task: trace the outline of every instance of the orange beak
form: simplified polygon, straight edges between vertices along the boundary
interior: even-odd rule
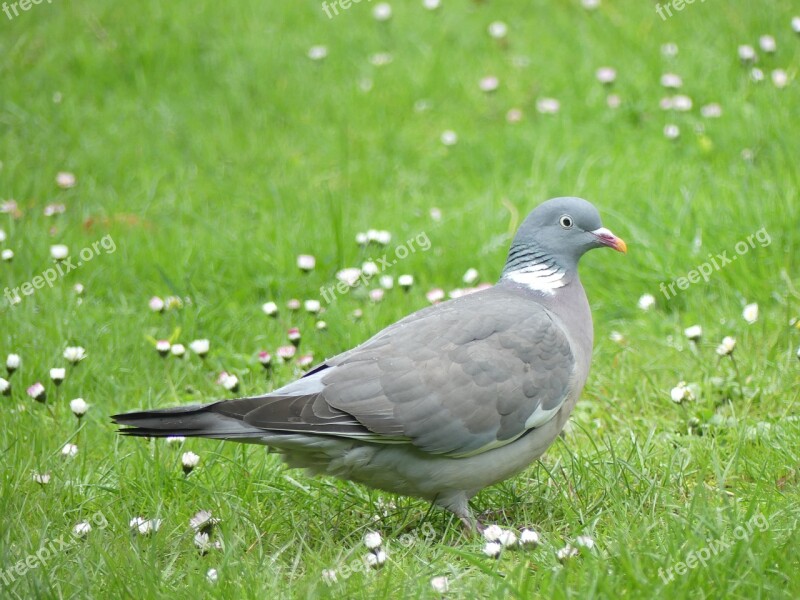
[[[598,239],[598,241],[602,244],[623,253],[627,253],[627,245],[623,239],[616,236],[607,228],[602,227],[590,232]]]

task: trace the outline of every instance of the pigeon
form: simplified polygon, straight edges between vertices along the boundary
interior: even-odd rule
[[[577,272],[579,259],[586,251],[604,246],[626,253],[626,243],[602,225],[598,210],[586,200],[563,196],[543,202],[527,216],[513,239],[502,275],[494,286],[419,310],[379,332],[360,345],[322,362],[296,381],[264,395],[193,405],[118,414],[111,417],[125,435],[147,437],[187,436],[263,444],[280,454],[288,466],[352,481],[392,493],[422,498],[455,514],[470,531],[482,531],[484,527],[470,509],[469,500],[482,489],[518,474],[542,455],[560,433],[580,395],[589,374],[593,342],[591,309]]]

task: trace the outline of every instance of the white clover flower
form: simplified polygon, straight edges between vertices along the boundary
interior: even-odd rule
[[[148,306],[151,311],[156,312],[163,312],[165,308],[165,304],[164,300],[157,296],[152,296],[148,302]]]
[[[756,53],[752,46],[748,45],[740,45],[738,48],[738,54],[741,61],[746,62],[751,62],[755,61],[756,57]]]
[[[385,52],[371,54],[369,58],[369,62],[374,66],[379,67],[384,66],[389,64],[393,61],[393,57],[391,53]]]
[[[366,261],[361,265],[361,270],[364,275],[368,277],[372,277],[380,272],[379,268],[375,262],[370,261]]]
[[[209,583],[215,584],[218,580],[218,572],[215,568],[211,568],[207,571],[206,578],[209,582]]]
[[[63,204],[49,204],[44,207],[43,214],[46,217],[50,217],[54,216],[58,214],[63,214],[66,210],[66,206]]]
[[[73,287],[74,294],[81,295],[84,293],[85,289],[83,284],[79,283],[75,283]]]
[[[750,78],[753,82],[758,83],[764,80],[764,74],[762,70],[755,67],[751,69]]]
[[[326,321],[322,320],[318,321],[317,321],[315,325],[317,330],[323,331],[327,329],[327,325]]]
[[[371,229],[367,232],[368,240],[384,246],[390,244],[392,236],[390,232],[386,230],[375,230]]]
[[[11,391],[11,386],[9,381],[1,377],[0,378],[0,395],[9,395]]]
[[[91,524],[87,521],[83,521],[75,525],[73,529],[73,535],[76,537],[85,537],[91,532],[92,528]]]
[[[4,261],[9,262],[13,260],[14,256],[14,254],[13,250],[9,249],[4,249],[0,254],[0,258]]]
[[[389,290],[393,288],[394,284],[394,278],[390,275],[382,275],[378,281],[380,286],[385,290]]]
[[[130,520],[129,525],[131,530],[143,536],[147,536],[158,531],[161,524],[161,519],[154,519],[150,520],[137,516]]]
[[[360,246],[364,246],[368,244],[369,240],[366,232],[358,232],[355,237],[355,239],[356,243]]]
[[[321,305],[320,301],[313,299],[309,299],[304,301],[304,307],[305,311],[311,314],[315,314],[319,313],[321,309]]]
[[[33,473],[32,478],[35,483],[42,485],[47,485],[50,481],[51,477],[49,473]]]
[[[279,310],[277,305],[274,301],[270,301],[262,304],[262,311],[267,315],[273,317],[277,316]]]
[[[414,282],[413,276],[409,274],[403,274],[398,277],[398,285],[402,288],[406,290],[413,286]]]
[[[455,131],[451,130],[446,130],[441,133],[440,139],[441,143],[446,146],[451,146],[455,145],[458,141],[458,136]]]
[[[684,330],[684,335],[690,340],[695,341],[699,340],[702,336],[702,327],[699,325],[694,325],[689,327]]]
[[[664,128],[663,133],[666,138],[672,140],[677,139],[680,135],[680,130],[678,126],[674,124],[667,124]]]
[[[497,525],[493,524],[485,527],[482,533],[485,540],[492,542],[498,542],[503,532],[502,528]]]
[[[717,103],[710,103],[700,108],[701,115],[705,118],[719,118],[722,114],[722,110],[721,106]]]
[[[780,89],[785,87],[788,82],[788,76],[785,70],[781,69],[776,69],[771,72],[771,78],[774,86]]]
[[[321,574],[322,580],[328,585],[330,585],[337,582],[337,577],[335,569],[324,569]]]
[[[69,250],[67,246],[62,244],[50,245],[50,253],[52,258],[59,261],[66,259],[69,255]]]
[[[426,295],[427,300],[432,304],[436,304],[445,298],[445,292],[440,288],[434,288],[427,292]]]
[[[800,16],[796,16],[791,19],[791,27],[794,32],[798,34],[800,34]]]
[[[50,368],[49,373],[50,377],[54,384],[58,386],[62,383],[66,376],[66,368]]]
[[[586,535],[582,535],[577,537],[575,541],[577,546],[589,550],[593,549],[595,545],[594,539]]]
[[[239,381],[237,376],[223,371],[220,375],[217,381],[218,384],[228,391],[236,391],[239,385]]]
[[[673,109],[677,111],[684,112],[690,111],[693,105],[691,98],[685,95],[677,95],[672,98],[672,103]]]
[[[73,443],[66,443],[62,448],[61,453],[64,458],[71,458],[75,457],[78,453],[79,449],[77,445]]]
[[[193,540],[195,546],[200,552],[204,554],[213,547],[209,534],[204,532],[197,532],[194,537]]]
[[[439,8],[441,4],[441,0],[423,0],[422,4],[425,9],[430,10],[435,10]]]
[[[469,268],[462,277],[462,281],[466,284],[470,285],[474,283],[478,280],[479,276],[479,272],[474,268]]]
[[[494,39],[502,39],[506,37],[508,33],[508,27],[506,23],[502,21],[495,21],[490,23],[487,29],[490,36]]]
[[[508,110],[506,114],[506,121],[509,123],[519,123],[523,118],[523,111],[520,109],[515,107]]]
[[[369,552],[366,556],[366,561],[369,566],[373,568],[379,568],[386,562],[387,556],[385,551],[381,549],[376,550],[378,551]]]
[[[736,344],[736,339],[730,336],[726,336],[718,346],[716,350],[717,354],[721,356],[726,356],[731,355],[734,351]]]
[[[392,16],[392,9],[390,4],[383,2],[385,3],[380,3],[375,6],[372,13],[375,20],[383,22],[389,20]]]
[[[522,546],[536,546],[540,544],[540,538],[539,534],[535,531],[526,528],[521,531],[519,538],[519,544]]]
[[[358,282],[361,275],[361,270],[357,268],[352,267],[339,270],[336,274],[336,278],[340,281],[353,288]]]
[[[167,355],[170,351],[171,347],[171,343],[167,340],[158,340],[155,347],[157,351],[162,357]]]
[[[56,182],[57,186],[63,189],[68,189],[74,187],[76,184],[76,178],[74,174],[70,172],[58,172],[56,175]]]
[[[769,53],[774,53],[776,50],[776,41],[774,37],[770,35],[762,35],[759,39],[759,45],[762,51]]]
[[[447,576],[437,576],[430,579],[430,584],[434,591],[440,594],[444,594],[448,592],[449,588],[449,584]]]
[[[502,531],[498,539],[499,543],[504,547],[511,547],[517,545],[517,535],[513,531],[509,530],[502,530]]]
[[[83,398],[76,398],[71,400],[69,405],[72,412],[76,417],[80,418],[84,416],[88,410],[89,406]]]
[[[745,306],[743,310],[742,317],[750,324],[755,323],[758,319],[759,312],[759,308],[757,303],[750,303]]]
[[[563,548],[559,549],[556,554],[557,559],[562,563],[578,555],[578,549],[568,544]]]
[[[307,53],[308,58],[315,61],[320,61],[327,57],[328,53],[328,48],[324,45],[315,45],[310,47]]]
[[[637,303],[638,308],[645,311],[651,310],[656,304],[655,297],[651,294],[647,293],[642,295],[639,299]]]
[[[669,42],[662,45],[661,48],[661,54],[667,58],[671,58],[677,55],[679,51],[678,46],[674,43]]]
[[[503,546],[498,542],[493,541],[489,541],[484,545],[483,549],[483,553],[487,556],[491,558],[498,558],[502,552]]]
[[[560,108],[560,102],[553,98],[543,97],[536,100],[536,110],[541,114],[554,114],[559,112]]]
[[[172,355],[177,357],[181,357],[185,354],[186,350],[185,345],[178,343],[171,346],[170,351]]]
[[[482,78],[479,82],[479,86],[480,90],[487,93],[495,91],[499,88],[500,83],[498,77],[490,75]]]
[[[172,445],[179,445],[183,443],[184,443],[186,438],[183,436],[167,436],[165,439],[167,444]]]
[[[692,393],[685,381],[680,381],[677,386],[676,386],[671,389],[670,394],[672,401],[679,404],[686,400],[692,400]]]
[[[682,87],[683,83],[681,78],[677,74],[671,73],[666,73],[661,76],[660,82],[663,87],[670,89],[676,89]]]
[[[69,362],[74,364],[79,362],[86,358],[86,352],[84,348],[79,346],[74,347],[66,347],[63,353],[63,357]]]
[[[8,372],[11,373],[15,371],[20,367],[21,363],[21,357],[17,354],[8,354],[6,361],[6,367]]]
[[[197,339],[192,341],[189,345],[190,350],[199,356],[203,357],[209,353],[210,347],[210,343],[208,339]]]
[[[381,547],[382,543],[382,538],[379,532],[375,531],[368,531],[364,536],[363,541],[365,545],[368,549],[373,550]]]
[[[213,517],[211,512],[206,510],[200,510],[191,517],[189,522],[190,526],[194,531],[205,532],[210,534],[215,526],[220,523],[220,519]]]
[[[584,9],[588,11],[592,11],[598,9],[600,5],[600,0],[581,0],[581,4]]]
[[[800,359],[800,346],[799,346],[796,353],[797,358]]]
[[[189,451],[182,454],[181,459],[182,468],[186,474],[190,473],[193,469],[197,467],[200,461],[200,457],[193,452]]]
[[[597,69],[595,75],[597,79],[601,84],[608,85],[613,83],[616,79],[617,74],[615,69],[611,67],[602,67]]]
[[[2,243],[6,241],[7,237],[6,232],[2,229],[0,229],[0,243]]]
[[[618,331],[614,330],[612,330],[609,335],[609,339],[614,342],[617,343],[623,343],[625,340],[624,335]]]
[[[316,258],[312,255],[308,255],[302,254],[297,256],[297,267],[303,271],[308,272],[314,269],[316,265]]]

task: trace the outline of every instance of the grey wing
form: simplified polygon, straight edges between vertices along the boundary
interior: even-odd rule
[[[408,442],[426,452],[454,456],[475,454],[512,442],[530,429],[540,426],[554,416],[567,396],[575,362],[566,335],[541,305],[517,296],[478,293],[421,311],[391,326],[363,344],[320,365],[307,376],[257,401],[243,418],[246,423],[262,428],[345,436],[380,442]]]

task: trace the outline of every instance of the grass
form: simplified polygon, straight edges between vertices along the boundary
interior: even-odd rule
[[[22,216],[0,215],[15,260],[0,263],[0,285],[14,288],[50,267],[49,245],[65,243],[74,253],[110,235],[116,250],[99,252],[92,260],[14,306],[0,305],[0,355],[21,354],[10,397],[1,397],[0,563],[3,598],[58,597],[435,597],[430,578],[446,574],[452,597],[792,598],[800,596],[798,555],[800,332],[788,322],[800,316],[798,139],[796,132],[800,38],[790,29],[791,1],[694,3],[664,22],[648,2],[605,3],[592,13],[575,2],[448,3],[431,13],[415,2],[394,4],[389,23],[372,19],[373,3],[356,4],[329,21],[317,2],[220,2],[111,4],[94,1],[37,4],[10,21],[0,13],[0,199],[16,199]],[[567,434],[522,475],[479,494],[473,505],[503,526],[532,525],[543,537],[541,547],[488,559],[452,518],[418,500],[388,497],[358,486],[288,471],[262,448],[188,439],[182,447],[117,437],[108,416],[120,411],[211,400],[225,394],[214,381],[222,369],[238,375],[241,395],[262,393],[298,376],[291,366],[278,366],[268,379],[255,354],[284,344],[287,327],[301,327],[304,349],[320,360],[350,347],[426,303],[425,291],[460,287],[462,273],[474,266],[486,282],[498,278],[513,228],[536,203],[556,195],[584,196],[599,205],[606,225],[629,242],[629,255],[594,251],[582,261],[582,278],[593,307],[596,340],[592,374]],[[395,288],[377,305],[355,290],[326,306],[327,331],[315,330],[313,317],[283,309],[289,298],[316,298],[338,270],[375,256],[353,242],[356,233],[370,228],[391,230],[393,247],[424,232],[432,248],[411,254],[388,273],[412,273],[417,283],[407,295]],[[771,240],[668,300],[658,289],[763,228]],[[362,534],[374,527],[389,541],[386,567],[345,577],[341,566],[362,559]],[[187,521],[199,508],[214,512],[224,548],[199,555]],[[752,84],[736,50],[767,32],[778,40],[774,57],[758,51],[767,81]],[[75,523],[89,519],[93,531],[20,576],[13,567],[52,539],[69,540]],[[659,77],[678,72],[695,106],[687,113],[661,112]],[[159,358],[151,339],[211,340],[209,357]],[[67,345],[83,345],[89,354],[56,390],[47,377]],[[620,108],[611,110],[593,72],[604,64],[616,68]],[[554,553],[581,534],[593,537],[597,547],[561,567]],[[136,515],[163,519],[160,531],[149,537],[131,535],[127,522]],[[184,308],[155,314],[146,305],[151,295],[184,297]],[[697,399],[677,405],[669,392],[681,379],[696,385]],[[707,548],[719,551],[681,576],[676,565]],[[735,358],[719,359],[714,349],[725,334],[737,337]],[[199,469],[184,477],[179,456],[188,449],[202,457]],[[92,407],[79,424],[69,411],[68,400],[83,396]],[[36,380],[47,385],[47,406],[35,403],[24,392]],[[554,116],[535,111],[539,97],[557,97],[562,109]],[[509,23],[508,39],[496,42],[485,31],[494,19]],[[317,256],[317,269],[302,276],[294,264],[302,252]],[[54,185],[58,171],[75,172],[78,185],[65,191]],[[750,326],[740,316],[745,302],[759,303],[759,320]],[[477,82],[492,73],[502,82],[496,93],[481,93]],[[776,67],[788,71],[790,84],[778,90],[769,79]],[[305,54],[315,43],[328,46],[328,58],[314,63]],[[696,348],[681,333],[694,323],[705,329]],[[698,107],[720,102],[722,118],[703,119]],[[654,310],[640,311],[636,300],[647,292],[657,297]],[[446,148],[438,139],[446,128],[458,132],[458,144]],[[270,299],[283,308],[274,321],[259,310]],[[78,456],[63,461],[60,450],[68,441],[79,446]],[[64,215],[43,216],[50,202],[67,205]],[[328,586],[320,575],[325,568],[339,571],[338,582]],[[392,63],[375,67],[369,56],[389,52]],[[667,123],[681,127],[678,140],[664,138]],[[660,54],[667,41],[681,49],[673,59]],[[505,120],[513,106],[524,112],[519,124]],[[737,540],[747,522],[768,523]],[[33,472],[52,475],[45,487],[33,482]],[[209,568],[218,569],[218,583],[207,582]]]

